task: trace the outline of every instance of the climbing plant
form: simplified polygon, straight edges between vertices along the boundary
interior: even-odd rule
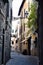
[[[30,9],[29,13],[30,11],[30,15],[28,17],[28,23],[27,24],[29,28],[32,28],[32,32],[33,31],[37,29],[37,21],[36,23],[37,15],[37,4],[36,3],[32,3]]]

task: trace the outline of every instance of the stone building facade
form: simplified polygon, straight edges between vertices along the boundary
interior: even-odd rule
[[[21,23],[20,36],[22,37],[18,40],[20,40],[20,46],[19,44],[20,48],[20,51],[23,52],[24,52],[25,49],[27,51],[27,55],[28,53],[30,55],[29,53],[31,52],[28,52],[32,50],[30,50],[32,45],[31,43],[30,36],[33,42],[34,44],[35,39],[35,36],[37,36],[33,34],[30,28],[28,28],[27,23],[28,23],[28,19],[26,18],[29,18],[25,16],[27,15],[25,15],[27,11],[28,12],[30,16],[30,12],[29,9],[32,2],[33,4],[33,0],[29,1],[31,0],[24,0],[22,3],[21,7],[20,8],[18,16],[19,14],[21,17],[20,21]],[[33,53],[31,55],[34,54],[34,50]],[[29,39],[29,40],[28,41],[28,39]],[[22,42],[21,43],[21,41],[22,41]],[[34,46],[35,45],[33,45],[33,46]],[[29,49],[29,47],[30,47],[30,48]],[[35,52],[35,54],[36,54],[36,53]],[[34,41],[33,41],[33,40],[34,40]]]
[[[10,15],[12,15],[11,11],[12,13],[11,6],[11,2],[13,1],[7,0],[0,0],[0,65],[3,64],[5,64],[10,58],[10,48],[11,36],[11,20],[12,16]]]
[[[28,0],[24,0],[21,5],[19,12],[18,16],[19,14],[21,17],[20,21],[21,23],[20,36],[22,38],[18,39],[20,40],[20,51],[23,52],[26,50],[28,53],[28,46],[27,41],[25,41],[26,36],[28,31],[28,26],[27,28],[26,24],[28,20],[29,19],[27,19],[25,14],[26,14],[27,11],[28,13]]]

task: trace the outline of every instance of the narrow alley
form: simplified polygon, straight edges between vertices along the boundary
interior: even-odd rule
[[[42,8],[43,4],[43,0],[0,0],[0,65],[43,65],[43,6]]]
[[[38,57],[34,56],[30,56],[26,55],[26,56],[16,52],[11,52],[11,58],[7,63],[6,65],[39,65],[39,61]]]

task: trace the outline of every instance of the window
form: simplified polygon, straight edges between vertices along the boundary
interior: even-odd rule
[[[18,40],[17,38],[16,43],[18,43],[19,38]]]
[[[14,44],[13,40],[12,43],[13,44]]]
[[[19,40],[16,40],[16,44],[18,41]]]

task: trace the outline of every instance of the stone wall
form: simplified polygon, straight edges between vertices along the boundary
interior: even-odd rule
[[[11,13],[10,15],[11,11],[11,3],[10,5],[11,1],[9,1],[4,4],[3,1],[5,0],[1,1],[3,0],[0,0],[0,65],[3,64],[5,64],[10,58],[10,48],[11,36]],[[9,2],[9,3],[8,4],[8,2]]]

